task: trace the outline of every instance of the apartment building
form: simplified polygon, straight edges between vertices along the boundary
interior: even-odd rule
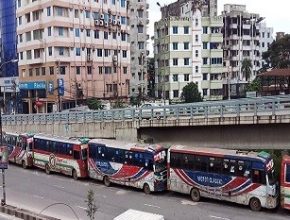
[[[231,67],[232,71],[231,78],[236,81],[248,81],[254,79],[258,70],[262,67],[262,55],[260,51],[260,22],[264,19],[258,14],[254,13],[250,13],[246,11],[246,5],[226,4],[222,13],[224,17],[224,47],[225,51],[224,58],[227,64]],[[252,71],[251,75],[248,80],[243,74],[241,70],[242,68],[242,63],[244,59],[250,59],[252,63]]]
[[[155,24],[155,47],[154,45],[156,76],[155,75],[156,89],[156,95],[161,98],[180,100],[183,87],[190,82],[194,82],[198,84],[199,90],[205,100],[218,100],[223,98],[223,86],[222,75],[226,70],[223,66],[223,48],[222,50],[223,37],[221,32],[223,25],[223,20],[221,16],[216,16],[216,1],[208,1],[207,4],[202,4],[198,1],[179,1],[161,8],[163,18]],[[165,17],[170,14],[177,15]]]
[[[149,35],[147,33],[149,21],[148,17],[148,13],[149,5],[146,0],[133,0],[129,2],[130,31],[130,39],[131,47],[130,45],[131,51],[130,50],[131,58],[131,74],[132,76],[130,82],[130,96],[139,96],[137,95],[145,96],[147,93],[147,87],[148,82],[147,71],[147,56],[149,53],[147,46],[147,40],[149,39]]]
[[[24,108],[26,113],[41,112],[50,112],[71,107],[91,97],[105,99],[128,98],[130,85],[130,56],[129,27],[128,1],[122,0],[99,1],[65,0],[52,1],[48,0],[17,0],[17,26],[18,43],[20,88],[24,98]]]
[[[259,24],[260,28],[259,26],[260,34],[260,51],[261,57],[265,51],[266,52],[274,40],[273,33],[274,31],[272,27],[267,27],[266,23],[264,22]],[[266,61],[262,59],[261,63],[261,67],[264,67],[262,66],[266,65]]]

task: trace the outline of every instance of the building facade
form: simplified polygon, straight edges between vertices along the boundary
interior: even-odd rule
[[[131,60],[131,75],[132,75],[130,83],[130,96],[145,96],[147,93],[148,82],[147,67],[147,56],[149,53],[147,46],[147,40],[149,39],[149,35],[147,33],[148,28],[147,25],[149,24],[148,13],[149,5],[146,0],[139,1],[135,0],[129,1],[130,32],[130,40],[131,44],[130,48]]]
[[[222,94],[223,84],[222,76],[226,70],[223,66],[223,48],[222,50],[223,37],[221,32],[223,25],[223,20],[221,16],[216,16],[216,1],[208,1],[207,4],[202,4],[198,1],[179,1],[161,8],[163,19],[155,24],[155,44],[154,46],[155,60],[156,95],[161,98],[180,100],[183,87],[190,82],[197,83],[199,90],[205,100],[218,100],[223,98]],[[177,14],[173,16],[166,17],[167,14]],[[179,6],[179,12],[177,9]]]
[[[260,24],[260,28],[259,26],[260,34],[260,51],[261,57],[265,51],[266,52],[274,40],[273,33],[274,31],[272,27],[267,27],[265,22],[261,23]],[[261,67],[264,67],[266,65],[266,61],[262,59],[261,63]]]
[[[20,89],[25,101],[24,108],[25,113],[40,112],[51,112],[72,107],[86,99],[93,97],[104,99],[128,98],[130,86],[130,60],[129,23],[128,4],[127,0],[111,1],[91,1],[69,0],[54,1],[44,0],[40,1],[32,0],[18,0],[17,11],[17,18],[18,26],[17,30],[18,42]]]

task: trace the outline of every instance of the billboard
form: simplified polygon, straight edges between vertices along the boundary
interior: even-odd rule
[[[8,167],[8,147],[6,146],[0,146],[0,169],[7,169]]]
[[[61,78],[59,78],[58,81],[58,92],[59,96],[63,96],[64,94],[64,80]]]

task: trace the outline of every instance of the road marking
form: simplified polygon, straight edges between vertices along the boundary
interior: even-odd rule
[[[192,201],[186,200],[182,200],[181,203],[183,205],[187,205],[196,206],[198,203]]]
[[[37,195],[33,195],[34,198],[43,199],[45,198],[42,196]]]
[[[59,188],[64,189],[65,187],[57,185],[52,185],[55,187]]]
[[[209,217],[211,218],[225,220],[229,220],[231,219],[217,216],[210,215]]]
[[[87,210],[87,208],[80,206],[75,206],[78,208],[85,210]]]
[[[144,204],[145,206],[152,207],[160,209],[160,207],[158,206],[148,204]]]

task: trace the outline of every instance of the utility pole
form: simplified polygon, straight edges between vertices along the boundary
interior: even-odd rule
[[[2,206],[6,205],[6,198],[5,183],[5,169],[2,168],[2,181],[3,195],[3,199],[1,200],[1,204]],[[0,143],[2,148],[3,144],[3,137],[2,122],[2,111],[0,107]],[[1,91],[1,85],[0,87],[0,93]]]

